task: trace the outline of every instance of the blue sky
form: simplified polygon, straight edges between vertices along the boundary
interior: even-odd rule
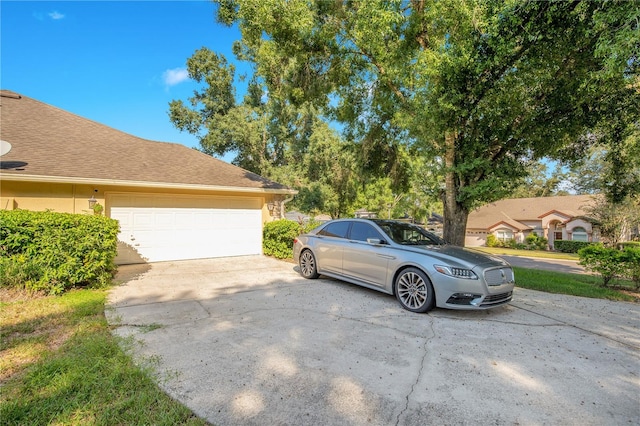
[[[168,119],[168,103],[175,99],[185,100],[200,86],[186,77],[186,59],[203,46],[234,60],[231,50],[233,41],[240,39],[239,31],[216,24],[214,17],[215,6],[210,1],[4,1],[0,5],[0,85],[2,89],[13,91],[142,138],[183,144],[190,147],[198,147],[197,137],[176,130]],[[246,66],[235,74],[249,71]]]

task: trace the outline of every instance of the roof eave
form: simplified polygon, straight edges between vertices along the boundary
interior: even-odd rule
[[[283,194],[294,195],[298,193],[297,190],[286,188],[281,189],[273,188],[263,188],[245,187],[195,184],[158,182],[100,179],[73,177],[48,176],[38,175],[10,174],[2,173],[0,176],[0,181],[13,181],[36,182],[78,184],[87,185],[108,185],[141,188],[156,188],[169,189],[192,190],[230,192],[239,192],[273,194]]]
[[[499,226],[504,225],[514,230],[519,231],[529,230],[534,229],[529,226],[523,224],[519,224],[522,226],[517,226],[504,221],[500,221],[486,228],[487,230],[492,231],[498,228]]]

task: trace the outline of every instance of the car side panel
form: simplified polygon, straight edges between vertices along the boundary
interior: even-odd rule
[[[343,254],[345,247],[349,244],[347,240],[342,238],[322,236],[314,236],[313,238],[312,249],[316,258],[318,273],[329,272],[337,274],[342,274],[343,270]]]
[[[382,245],[376,245],[360,241],[350,240],[343,254],[343,274],[374,285],[381,287],[385,286],[387,278],[389,260],[396,258],[395,257],[392,250]]]

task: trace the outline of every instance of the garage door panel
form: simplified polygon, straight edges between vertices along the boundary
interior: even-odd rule
[[[175,214],[173,213],[165,213],[159,212],[155,214],[154,226],[170,226],[171,224],[175,219],[174,220]]]
[[[153,228],[154,224],[154,217],[152,212],[140,211],[132,211],[133,219],[133,226],[137,228],[144,227]]]
[[[152,195],[131,196],[115,195],[109,198],[111,217],[120,221],[121,232],[118,238],[125,244],[135,248],[141,256],[149,261],[160,261],[260,254],[262,250],[262,226],[261,199],[253,198],[203,197],[173,197]]]

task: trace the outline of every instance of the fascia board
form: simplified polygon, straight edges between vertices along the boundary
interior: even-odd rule
[[[134,181],[68,177],[33,175],[0,174],[0,181],[46,182],[47,183],[60,183],[90,185],[106,185],[130,187],[145,188],[180,189],[185,190],[204,190],[209,191],[232,192],[262,193],[269,194],[285,194],[294,195],[298,193],[298,190],[288,189],[256,188],[230,186],[208,185],[158,182]]]

